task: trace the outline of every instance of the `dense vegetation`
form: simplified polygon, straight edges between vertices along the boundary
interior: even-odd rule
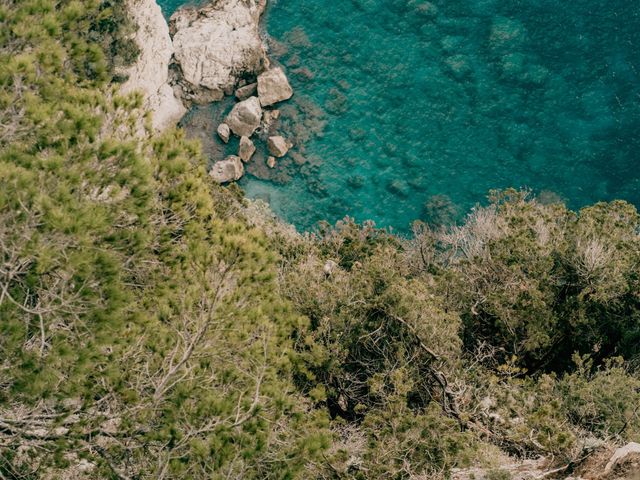
[[[480,461],[492,466],[506,453],[517,456],[550,455],[561,465],[579,460],[598,441],[640,439],[640,350],[640,218],[634,207],[623,202],[601,203],[574,214],[561,204],[545,204],[519,191],[496,192],[460,225],[444,229],[419,223],[411,240],[395,237],[370,225],[357,225],[348,220],[301,237],[250,205],[234,187],[224,189],[209,182],[200,150],[179,131],[141,137],[137,132],[143,118],[139,97],[120,98],[112,85],[118,68],[136,57],[120,1],[3,0],[0,11],[0,478],[445,478],[452,467]]]

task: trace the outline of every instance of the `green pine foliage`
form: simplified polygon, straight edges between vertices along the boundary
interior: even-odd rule
[[[0,159],[0,311],[1,415],[2,447],[0,471],[5,478],[51,471],[61,474],[83,459],[92,464],[91,478],[212,478],[229,475],[246,478],[285,478],[295,476],[327,446],[326,416],[295,391],[291,378],[296,355],[292,336],[308,322],[276,293],[277,265],[264,234],[239,219],[222,219],[234,198],[208,180],[200,150],[176,130],[146,142],[131,134],[140,121],[139,98],[119,98],[108,86],[115,49],[121,53],[120,2],[50,2],[44,0],[3,4],[1,78],[3,125]]]

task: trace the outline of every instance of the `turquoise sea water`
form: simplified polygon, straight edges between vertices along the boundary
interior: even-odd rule
[[[272,172],[264,167],[263,151],[258,153],[241,184],[249,195],[268,199],[276,213],[304,230],[323,218],[332,222],[347,215],[404,231],[414,219],[438,220],[454,211],[463,212],[484,199],[490,188],[528,187],[549,197],[562,198],[573,208],[598,201],[619,198],[640,204],[640,2],[627,0],[432,0],[271,0],[265,24],[270,37],[271,58],[285,67],[296,95],[282,107],[280,131],[297,143],[293,153]],[[198,111],[194,118],[221,117],[228,104]],[[212,156],[223,156],[223,149],[209,130]],[[180,3],[175,0],[160,1],[167,15]]]

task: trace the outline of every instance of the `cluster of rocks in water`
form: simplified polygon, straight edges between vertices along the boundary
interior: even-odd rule
[[[257,149],[251,137],[257,132],[262,133],[267,132],[281,113],[273,106],[292,97],[293,91],[282,68],[271,65],[259,31],[259,19],[266,6],[266,0],[217,0],[202,8],[189,7],[178,10],[170,19],[169,26],[175,52],[172,68],[172,80],[181,99],[187,105],[204,104],[220,100],[226,95],[234,94],[238,101],[222,123],[217,128],[218,137],[226,144],[233,134],[240,138],[238,153],[214,164],[209,174],[216,182],[223,183],[239,180],[244,174],[244,163],[249,162]],[[281,136],[273,135],[267,138],[267,146],[271,155],[265,160],[269,168],[276,167],[276,158],[285,156],[293,144]]]
[[[188,109],[196,105],[205,105],[235,93],[238,102],[217,130],[219,136],[226,144],[232,135],[240,137],[238,153],[214,164],[210,172],[213,179],[220,183],[238,180],[244,173],[243,163],[250,161],[257,148],[251,138],[257,131],[264,137],[281,114],[273,105],[291,98],[293,91],[282,68],[271,65],[259,29],[260,18],[266,7],[266,0],[213,0],[204,7],[184,7],[175,12],[167,25],[155,0],[129,0],[128,6],[138,25],[135,41],[142,52],[136,64],[121,73],[128,79],[120,89],[124,94],[137,90],[143,93],[146,108],[153,112],[153,127],[159,131],[176,124]],[[265,162],[270,169],[276,167],[276,159],[286,155],[293,143],[279,135],[272,135],[265,139],[270,155]]]
[[[268,132],[272,124],[280,115],[279,110],[272,108],[275,104],[289,99],[293,95],[293,91],[283,70],[279,67],[269,69],[258,75],[256,82],[240,86],[236,92],[236,98],[241,101],[237,102],[223,122],[217,128],[218,137],[227,144],[232,134],[240,137],[238,155],[233,155],[215,163],[209,174],[218,184],[238,180],[243,176],[244,172],[243,162],[249,162],[256,151],[256,147],[251,138],[257,131]],[[276,168],[276,158],[284,157],[292,146],[291,142],[279,135],[268,136],[267,145],[270,155],[266,161],[268,168]]]

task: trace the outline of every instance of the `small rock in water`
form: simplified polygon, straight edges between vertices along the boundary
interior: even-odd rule
[[[232,155],[221,161],[215,163],[209,173],[213,180],[220,184],[238,180],[244,175],[244,167],[241,159],[237,156]]]
[[[240,141],[239,148],[239,156],[244,162],[248,162],[256,151],[256,148],[252,141],[246,136],[242,136]]]
[[[272,110],[265,110],[263,116],[263,123],[264,129],[268,131],[271,126],[280,116],[280,111],[276,109]]]
[[[235,95],[240,101],[245,100],[252,96],[256,94],[257,90],[257,83],[253,83],[246,85],[237,89]]]
[[[274,120],[279,118],[281,112],[279,110],[275,109],[270,112],[271,116]]]
[[[244,136],[250,137],[259,126],[262,118],[262,110],[259,99],[253,96],[235,105],[227,117],[226,122],[233,133],[241,137]]]
[[[281,68],[277,67],[269,70],[259,75],[257,80],[257,89],[260,102],[262,106],[268,106],[289,99],[293,95],[293,91],[284,72]]]
[[[228,143],[231,134],[229,126],[225,123],[222,123],[218,126],[217,131],[218,135],[220,138],[224,143]]]
[[[291,143],[286,141],[282,136],[272,136],[268,138],[268,146],[269,152],[273,155],[277,157],[281,157],[285,156],[291,147]]]
[[[276,161],[275,157],[271,156],[269,156],[267,160],[267,165],[268,167],[273,169],[276,165]]]

